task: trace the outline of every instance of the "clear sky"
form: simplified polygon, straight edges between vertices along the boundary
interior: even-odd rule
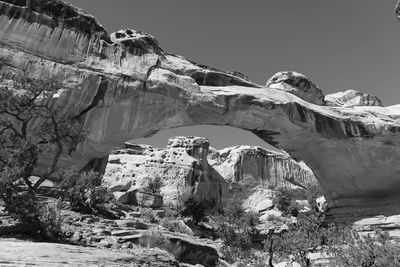
[[[400,23],[395,18],[393,11],[397,0],[248,0],[203,0],[199,1],[181,0],[65,0],[93,14],[107,30],[111,32],[127,28],[145,31],[155,36],[165,51],[181,55],[200,63],[225,70],[236,70],[242,72],[258,83],[263,84],[276,72],[286,70],[293,70],[304,74],[311,78],[326,94],[351,89],[362,91],[377,95],[387,105],[400,104]],[[244,139],[237,139],[232,143],[239,142],[244,143]]]

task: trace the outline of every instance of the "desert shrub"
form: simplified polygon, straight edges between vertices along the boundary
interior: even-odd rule
[[[40,221],[42,222],[43,232],[44,236],[48,239],[50,239],[54,240],[59,238],[60,237],[62,232],[61,228],[63,220],[61,215],[61,211],[58,208],[57,203],[53,202],[45,204],[41,209],[40,214]]]
[[[144,187],[144,191],[150,193],[154,194],[158,194],[160,193],[160,189],[162,185],[162,180],[160,176],[156,176],[152,178],[149,178],[148,182],[145,188]]]
[[[275,193],[275,194],[273,198],[273,204],[277,209],[281,211],[285,214],[288,214],[289,207],[291,206],[293,200],[293,196],[289,190],[285,188],[279,188]]]
[[[289,206],[287,210],[287,213],[290,215],[294,217],[297,217],[299,214],[299,208],[298,204],[294,201],[292,201]]]
[[[20,223],[24,225],[28,225],[32,227],[34,231],[40,231],[41,222],[39,217],[40,213],[39,206],[35,198],[34,192],[30,190],[24,190],[19,188],[13,184],[5,183],[0,183],[0,189],[2,197],[1,197],[4,202],[4,206],[5,210],[9,215]]]
[[[147,235],[143,237],[139,240],[139,244],[144,247],[151,248],[157,247],[162,249],[166,249],[170,246],[170,242],[167,237],[163,234],[161,229],[157,227],[152,227],[154,228],[150,228]]]
[[[234,247],[239,248],[242,250],[247,250],[251,248],[252,244],[252,242],[249,229],[244,229],[240,227],[237,225],[226,223],[222,223],[219,228],[218,231],[218,235],[222,240],[225,245]]]
[[[321,219],[313,213],[303,214],[298,218],[296,223],[289,226],[287,231],[279,233],[270,233],[264,242],[265,248],[268,252],[271,263],[274,256],[278,256],[282,258],[287,258],[291,255],[294,261],[299,262],[303,266],[310,266],[311,262],[308,257],[308,253],[317,249],[323,243],[324,237],[324,231],[321,223]]]
[[[230,220],[235,221],[241,218],[245,213],[245,211],[242,205],[242,199],[240,198],[233,198],[224,208],[224,216]]]
[[[191,197],[192,198],[189,198],[185,201],[183,211],[182,209],[181,214],[184,216],[191,216],[192,218],[194,223],[197,224],[204,220],[206,215],[206,207],[204,203],[198,201]]]
[[[357,232],[347,227],[337,228],[339,227],[329,228],[326,235],[328,240],[328,252],[332,257],[330,261],[331,266],[344,266],[342,267],[358,266],[391,267],[400,266],[400,245],[391,240],[388,233],[378,229],[371,235],[362,236]]]
[[[151,208],[142,208],[141,211],[141,215],[140,217],[145,221],[151,223],[156,223],[158,221],[156,216]]]
[[[58,178],[61,182],[60,183],[60,188],[63,193],[63,199],[69,201],[72,209],[74,210],[87,211],[91,209],[95,208],[99,205],[111,200],[111,194],[109,194],[106,188],[100,186],[101,182],[101,175],[98,173],[93,171],[85,172],[81,172],[74,170],[61,170],[58,174]]]
[[[283,213],[283,215],[288,215],[292,216],[297,217],[299,213],[299,207],[295,200],[294,199],[293,191],[285,188],[279,188],[276,192],[273,198],[273,203],[275,207]]]

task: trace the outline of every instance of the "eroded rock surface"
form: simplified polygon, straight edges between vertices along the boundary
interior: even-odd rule
[[[260,147],[250,146],[239,146],[219,150],[209,149],[209,141],[201,137],[175,137],[168,140],[168,146],[164,149],[144,145],[126,144],[127,148],[114,151],[109,157],[103,180],[106,185],[120,201],[129,204],[139,204],[128,202],[138,190],[144,190],[149,181],[159,176],[161,182],[161,192],[166,205],[179,206],[186,199],[192,196],[201,201],[209,204],[211,209],[214,205],[224,207],[233,202],[241,201],[244,208],[259,211],[271,208],[274,190],[281,187],[300,188],[306,188],[312,185],[316,185],[317,181],[310,169],[304,164],[295,162],[288,154],[266,150]]]
[[[323,92],[307,77],[300,73],[292,71],[286,71],[282,72],[279,72],[272,76],[266,83],[266,87],[274,88],[282,90],[287,91],[295,95],[308,102],[313,103],[319,105],[323,105],[325,104]]]
[[[360,92],[353,90],[347,90],[347,91],[330,94],[325,96],[325,101],[326,101],[328,105],[335,106],[349,107],[354,106],[383,106],[382,101],[377,97],[376,96],[365,93]]]
[[[133,47],[122,42],[112,42],[109,34],[93,17],[70,5],[57,0],[0,0],[0,72],[3,78],[11,78],[24,70],[35,78],[47,78],[51,75],[59,75],[64,82],[65,86],[53,104],[59,106],[61,114],[73,114],[83,121],[90,134],[89,140],[70,155],[63,155],[59,167],[71,166],[82,167],[91,161],[106,155],[115,147],[135,138],[144,137],[164,129],[181,126],[201,124],[227,125],[251,131],[267,142],[285,150],[297,159],[302,160],[309,166],[326,191],[326,199],[334,206],[352,205],[350,199],[368,203],[397,195],[400,182],[400,106],[384,107],[368,106],[343,108],[314,105],[323,103],[322,94],[306,79],[295,80],[295,85],[304,88],[305,96],[297,90],[299,97],[285,90],[263,87],[235,75],[191,62],[182,57],[168,54],[162,51],[154,51],[154,45]],[[42,158],[38,174],[47,169],[49,162]],[[287,80],[277,77],[270,85],[285,84]],[[33,121],[29,128],[33,132],[37,123]]]
[[[220,205],[224,181],[220,177],[210,175],[210,167],[207,160],[209,142],[207,139],[199,137],[176,137],[170,139],[166,148],[162,149],[144,145],[126,144],[127,148],[114,151],[109,157],[103,180],[110,189],[123,203],[125,195],[131,195],[138,190],[144,190],[150,181],[156,177],[161,178],[161,193],[163,197],[165,205],[173,205],[174,207],[184,200],[191,196],[207,203],[212,207]]]
[[[155,249],[152,250],[138,247],[129,253],[110,251],[98,248],[82,247],[65,244],[30,242],[12,239],[0,239],[1,261],[2,266],[46,266],[50,267],[55,266],[142,266],[146,265],[153,266],[180,266],[172,255],[164,251]]]
[[[242,200],[242,205],[245,209],[260,212],[270,209],[273,205],[272,201],[276,188],[301,188],[306,189],[313,185],[317,186],[318,182],[310,169],[303,163],[298,163],[287,154],[268,150],[255,146],[238,146],[226,148],[209,154],[209,161],[214,171],[224,178],[226,183],[224,189],[223,202],[223,206],[228,206],[240,199]]]

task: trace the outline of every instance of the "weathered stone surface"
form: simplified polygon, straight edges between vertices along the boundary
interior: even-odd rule
[[[158,249],[149,249],[138,247],[127,252],[116,252],[95,248],[74,246],[65,244],[32,242],[22,241],[11,239],[0,239],[1,264],[7,266],[39,266],[43,267],[64,266],[156,266],[161,267],[168,266],[180,266],[171,254]]]
[[[168,200],[166,204],[174,206],[181,205],[183,200],[190,196],[206,202],[219,203],[224,207],[234,202],[241,201],[244,208],[256,211],[262,211],[271,208],[274,189],[281,187],[304,188],[319,184],[310,169],[303,163],[297,163],[287,153],[271,151],[256,146],[239,146],[227,148],[221,150],[209,149],[209,141],[201,137],[175,137],[170,139],[165,149],[156,148],[145,145],[126,144],[128,148],[114,151],[110,157],[103,180],[111,190],[126,188],[125,184],[146,186],[146,181],[152,177],[159,176],[162,184],[161,193]],[[141,195],[137,193],[137,187],[130,187],[128,192],[113,192],[118,196],[122,194],[119,200],[127,204],[142,205]],[[128,194],[136,194],[132,203],[124,200]],[[155,158],[153,152],[162,152],[162,161]],[[149,207],[153,205],[153,200],[144,205]],[[147,166],[148,161],[152,163]]]
[[[242,200],[244,208],[258,212],[272,208],[272,199],[274,194],[274,190],[281,187],[290,188],[307,188],[311,185],[317,185],[318,183],[311,170],[303,163],[298,163],[292,159],[289,155],[283,152],[270,151],[260,147],[252,146],[237,146],[223,149],[218,151],[214,151],[209,154],[209,162],[212,167],[219,175],[223,177],[226,183],[224,187],[223,198],[223,206],[227,206],[239,199]]]
[[[209,167],[207,159],[209,143],[207,139],[200,137],[176,137],[170,139],[166,148],[164,149],[143,145],[126,144],[126,149],[115,150],[109,157],[109,161],[107,165],[103,179],[104,184],[116,195],[127,204],[136,205],[141,205],[144,195],[136,191],[145,189],[149,182],[156,177],[161,177],[161,193],[163,198],[163,202],[157,201],[157,203],[148,203],[147,206],[151,205],[155,208],[159,207],[163,204],[176,206],[178,203],[191,196],[204,201],[218,205],[220,201],[222,186],[222,181],[220,177],[214,177],[210,176],[208,171]]]
[[[59,1],[43,0],[20,1],[14,0],[0,0],[0,74],[6,78],[11,78],[25,70],[32,77],[43,78],[58,74],[62,77],[65,87],[51,103],[60,107],[60,114],[73,114],[82,120],[89,133],[89,140],[80,146],[70,155],[63,155],[59,167],[81,167],[94,160],[106,156],[114,147],[134,138],[144,137],[167,128],[199,124],[227,125],[251,131],[267,142],[287,151],[294,157],[305,162],[312,170],[326,191],[327,202],[335,206],[345,206],[354,203],[353,199],[367,203],[397,195],[400,181],[400,106],[383,107],[357,106],[350,109],[315,105],[322,102],[322,95],[312,84],[300,79],[297,85],[310,90],[302,99],[281,89],[266,88],[227,73],[191,62],[181,57],[158,52],[162,55],[145,48],[132,49],[123,43],[112,43],[109,35],[93,17],[76,8]],[[45,157],[40,162],[37,174],[47,169],[49,162]],[[34,132],[38,122],[32,121],[28,131]],[[367,207],[364,203],[358,211]],[[25,8],[28,2],[31,8]]]
[[[327,103],[327,105],[334,106],[350,107],[353,106],[383,106],[382,101],[377,97],[376,96],[365,93],[360,92],[353,90],[347,90],[347,91],[330,94],[325,96],[325,100]]]
[[[296,72],[290,71],[286,71],[284,72],[279,72],[272,76],[266,83],[266,87],[274,88],[282,90],[287,91],[295,95],[308,102],[313,103],[319,105],[325,105],[324,96],[322,91],[307,77],[302,74]]]
[[[137,191],[135,194],[136,200],[138,205],[145,207],[159,208],[163,206],[163,197],[160,195],[153,194],[144,192]]]

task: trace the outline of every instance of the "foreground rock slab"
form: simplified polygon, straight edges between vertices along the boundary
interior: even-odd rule
[[[51,267],[56,266],[147,266],[178,266],[178,263],[168,254],[156,249],[144,249],[138,248],[137,252],[129,253],[115,252],[107,250],[87,247],[82,247],[70,245],[53,243],[40,243],[17,240],[18,239],[0,239],[0,249],[1,253],[0,262],[0,266],[47,266]]]

